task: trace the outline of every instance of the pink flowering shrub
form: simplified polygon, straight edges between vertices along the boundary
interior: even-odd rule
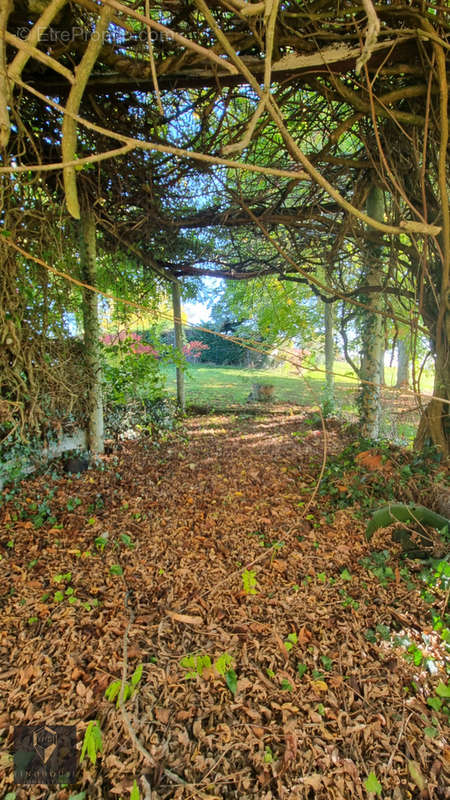
[[[115,334],[106,334],[101,337],[100,340],[103,344],[111,346],[116,346],[120,344],[127,344],[130,352],[137,354],[149,354],[158,359],[159,353],[152,346],[142,343],[142,336],[138,334],[124,330],[122,330]]]
[[[183,346],[183,353],[185,357],[189,360],[195,360],[200,358],[201,352],[205,350],[210,349],[208,345],[198,340],[194,340],[189,342]]]
[[[120,345],[128,346],[128,353],[141,354],[149,354],[158,359],[161,354],[151,346],[143,343],[141,335],[126,330],[122,330],[117,333],[111,334],[105,334],[99,339],[103,344],[112,347]],[[195,360],[200,358],[201,352],[209,348],[208,345],[198,340],[194,340],[187,343],[183,346],[183,354],[187,360]]]

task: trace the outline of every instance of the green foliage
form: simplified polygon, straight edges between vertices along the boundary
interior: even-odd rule
[[[414,492],[429,488],[430,474],[435,474],[439,465],[435,451],[412,455],[403,450],[400,454],[397,448],[386,441],[373,442],[363,439],[354,441],[337,455],[329,458],[320,485],[319,492],[333,509],[346,508],[353,505],[358,507],[358,515],[366,519],[368,514],[373,515],[373,508],[377,501],[384,506],[390,501],[394,501],[390,508],[399,505],[398,500],[403,488],[407,490],[410,481],[413,481]],[[372,449],[381,462],[389,460],[393,456],[398,470],[389,477],[378,469],[368,473],[363,464],[358,462],[357,456]],[[368,539],[373,534],[368,531]]]
[[[188,680],[197,677],[201,677],[205,669],[211,668],[211,660],[209,654],[202,654],[198,653],[183,657],[180,661],[180,666],[188,671],[185,677]]]
[[[129,683],[125,681],[123,695],[123,703],[125,703],[133,694],[142,677],[143,665],[141,664],[136,667]],[[120,702],[120,692],[122,683],[120,680],[112,681],[105,691],[105,698],[111,702],[113,702],[117,698],[116,708],[119,708]]]
[[[66,572],[68,573],[60,573],[56,575],[53,577],[53,581],[58,584],[63,582],[66,583],[70,583],[72,577],[72,573],[70,572]]]
[[[230,654],[226,652],[219,656],[214,663],[214,667],[219,674],[223,676],[225,675],[227,671],[231,668],[233,664],[233,660]]]
[[[264,761],[266,764],[270,764],[274,762],[276,760],[272,751],[272,750],[269,745],[265,745],[264,757]]]
[[[382,788],[381,784],[378,780],[374,772],[370,772],[366,780],[364,781],[364,785],[367,791],[367,792],[381,796]]]
[[[140,794],[136,780],[134,779],[132,788],[130,796],[130,800],[140,800]]]
[[[153,400],[162,396],[164,387],[164,376],[161,370],[161,363],[152,353],[139,353],[131,351],[128,340],[114,345],[102,347],[103,361],[103,372],[105,384],[105,400],[107,404],[111,403],[123,405],[136,396]]]
[[[107,538],[105,537],[99,536],[95,538],[94,542],[97,549],[102,553],[107,543]]]
[[[382,586],[387,586],[391,582],[395,580],[395,572],[387,563],[390,559],[390,553],[387,549],[382,551],[373,552],[367,557],[361,558],[361,564],[368,570],[377,577]]]
[[[130,536],[127,534],[122,534],[124,533],[120,534],[120,539],[125,546],[131,549],[132,549],[136,546],[135,545],[132,541]]]
[[[246,569],[242,574],[243,588],[245,593],[254,595],[258,593],[256,588],[257,584],[256,577],[256,572],[252,571]]]
[[[219,674],[225,677],[226,684],[233,696],[236,694],[237,688],[237,677],[233,667],[233,660],[230,654],[225,651],[214,663],[214,667]]]
[[[232,695],[235,696],[237,689],[237,676],[233,668],[226,671],[225,677],[226,683]]]
[[[227,282],[213,308],[213,320],[218,327],[233,335],[258,342],[269,349],[290,339],[301,340],[303,345],[317,339],[317,329],[321,324],[321,313],[318,307],[317,299],[313,297],[305,286],[295,282],[289,283],[280,280],[275,276],[268,276],[249,282],[245,281]],[[247,254],[253,245],[245,234],[245,247]],[[261,261],[261,249],[265,243],[258,241],[258,257]]]
[[[359,610],[359,602],[356,600],[343,589],[342,588],[338,590],[342,598],[341,605],[345,608],[349,607],[355,610]]]
[[[122,565],[114,564],[110,566],[110,570],[109,570],[111,575],[116,575],[120,576],[123,575],[123,568],[120,566]]]
[[[296,633],[292,632],[288,634],[287,640],[284,641],[284,644],[287,651],[290,651],[293,647],[294,645],[298,643],[298,637]]]
[[[102,733],[97,720],[94,720],[89,722],[85,733],[80,758],[80,763],[82,763],[86,755],[88,756],[93,766],[95,766],[97,760],[98,754],[102,752],[103,744]]]
[[[321,657],[321,661],[323,666],[325,670],[330,671],[332,668],[333,663],[331,659],[327,656],[323,655]]]
[[[221,337],[207,331],[196,330],[185,330],[186,341],[190,341],[197,340],[208,346],[208,349],[203,350],[200,355],[198,362],[203,363],[211,363],[219,365],[237,366],[245,364],[247,359],[248,350],[240,344]],[[209,323],[208,326],[214,328],[214,324]]]

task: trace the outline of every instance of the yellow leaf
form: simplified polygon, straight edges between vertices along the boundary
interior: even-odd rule
[[[320,680],[316,680],[311,682],[311,687],[317,691],[324,691],[324,692],[328,691],[328,687],[326,683]]]

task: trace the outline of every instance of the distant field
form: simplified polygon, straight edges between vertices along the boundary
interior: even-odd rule
[[[306,406],[316,406],[321,403],[324,384],[324,374],[321,370],[307,371],[299,376],[286,367],[260,370],[231,367],[219,367],[204,365],[189,365],[185,378],[187,408],[191,405],[220,409],[236,404],[242,404],[246,402],[254,382],[274,384],[275,388],[274,403],[293,403]],[[417,426],[418,416],[414,406],[414,398],[404,394],[400,396],[395,392],[383,391],[383,434],[405,443],[410,442]],[[356,415],[355,399],[358,389],[358,384],[353,372],[347,364],[336,361],[334,367],[336,386],[336,409],[338,413],[350,416]],[[167,369],[167,388],[172,395],[176,393],[175,367]],[[422,381],[421,390],[427,393],[432,391],[432,376],[428,373]],[[385,376],[388,386],[395,383],[395,368],[386,368]]]

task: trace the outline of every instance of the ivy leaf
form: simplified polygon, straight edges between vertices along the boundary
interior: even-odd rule
[[[434,710],[439,712],[442,706],[443,702],[439,697],[432,697],[427,699],[427,704]]]
[[[440,682],[436,688],[435,693],[440,697],[450,698],[450,686],[443,683],[443,681],[440,681]]]
[[[381,796],[382,787],[376,776],[374,772],[370,772],[364,784],[365,788],[369,793],[373,793]]]

